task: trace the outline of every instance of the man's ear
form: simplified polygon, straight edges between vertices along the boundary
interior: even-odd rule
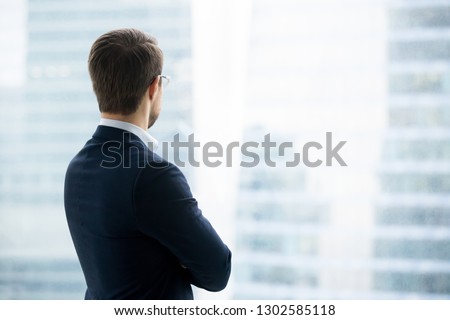
[[[157,95],[159,88],[159,86],[160,76],[157,76],[150,85],[148,91],[150,100],[152,100],[155,95]]]

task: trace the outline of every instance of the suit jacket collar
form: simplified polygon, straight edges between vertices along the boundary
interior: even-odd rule
[[[153,151],[154,149],[151,143],[146,143],[143,141],[135,134],[126,130],[108,126],[102,125],[98,125],[98,126],[92,137],[95,139],[99,139],[105,141],[117,141],[125,143],[131,143],[141,145],[145,145],[149,150]]]

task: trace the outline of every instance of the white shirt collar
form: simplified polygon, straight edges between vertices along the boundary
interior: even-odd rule
[[[125,130],[138,136],[150,150],[156,150],[158,147],[158,141],[149,134],[148,132],[137,126],[128,122],[116,120],[101,118],[100,121],[100,125],[112,127],[120,129]]]

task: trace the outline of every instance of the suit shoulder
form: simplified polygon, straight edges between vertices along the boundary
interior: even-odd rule
[[[135,187],[138,194],[139,194],[139,190],[146,190],[151,193],[158,194],[160,199],[173,196],[184,197],[192,197],[191,190],[185,177],[181,170],[175,165],[161,158],[162,161],[157,161],[149,163],[145,168],[141,169],[137,177]]]

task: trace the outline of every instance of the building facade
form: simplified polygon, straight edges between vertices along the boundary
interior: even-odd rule
[[[450,25],[450,3],[446,1],[390,1],[388,7],[388,86],[389,94],[387,130],[383,145],[382,164],[379,172],[381,196],[376,205],[376,222],[378,235],[374,240],[374,257],[381,265],[373,274],[374,290],[402,297],[448,298],[450,294],[450,266],[449,262],[450,234],[450,110],[449,106],[450,80],[450,38],[448,32]]]

